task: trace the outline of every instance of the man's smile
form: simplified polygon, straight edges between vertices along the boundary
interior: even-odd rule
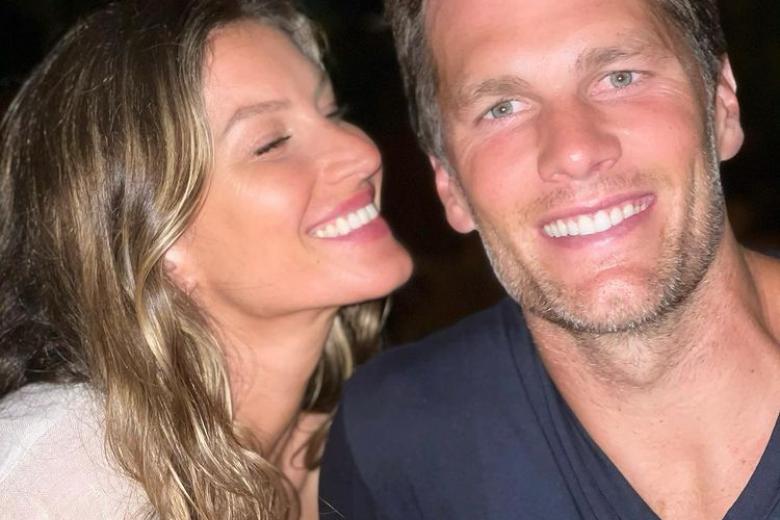
[[[586,236],[605,232],[627,220],[647,210],[653,201],[654,197],[650,195],[619,203],[593,211],[587,211],[561,218],[554,219],[543,225],[543,231],[549,238],[560,238],[570,236]]]

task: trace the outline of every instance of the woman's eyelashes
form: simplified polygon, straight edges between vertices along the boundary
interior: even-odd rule
[[[285,134],[255,148],[253,151],[253,156],[263,156],[282,147],[292,138],[292,134]],[[323,114],[328,119],[336,121],[342,121],[348,111],[348,107],[344,105],[334,107]]]
[[[280,137],[276,138],[265,144],[257,148],[253,152],[254,156],[262,156],[267,154],[283,146],[293,136],[289,135],[285,135]]]

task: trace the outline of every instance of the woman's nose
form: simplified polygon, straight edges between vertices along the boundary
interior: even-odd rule
[[[375,143],[359,128],[349,123],[342,121],[333,121],[319,139],[321,155],[322,173],[329,182],[339,182],[345,178],[356,177],[362,179],[372,176],[380,170],[382,162],[381,155]]]

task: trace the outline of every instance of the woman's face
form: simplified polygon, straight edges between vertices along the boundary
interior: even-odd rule
[[[226,26],[212,34],[204,71],[204,100],[213,140],[214,162],[203,204],[189,228],[166,256],[175,278],[216,318],[230,324],[247,317],[263,319],[297,314],[302,311],[331,311],[340,306],[384,296],[407,280],[411,271],[411,258],[393,237],[386,222],[377,213],[382,175],[381,157],[373,142],[359,129],[342,120],[327,75],[302,54],[282,32],[250,21]]]

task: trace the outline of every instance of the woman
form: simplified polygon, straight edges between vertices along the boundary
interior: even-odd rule
[[[156,0],[118,2],[85,20],[67,34],[26,82],[3,120],[0,153],[0,469],[0,512],[14,518],[34,518],[48,512],[57,518],[157,518],[247,519],[316,518],[316,463],[325,422],[356,355],[362,356],[376,344],[378,304],[361,304],[384,296],[409,278],[411,261],[376,211],[382,166],[375,145],[358,129],[341,120],[310,24],[283,0]]]

